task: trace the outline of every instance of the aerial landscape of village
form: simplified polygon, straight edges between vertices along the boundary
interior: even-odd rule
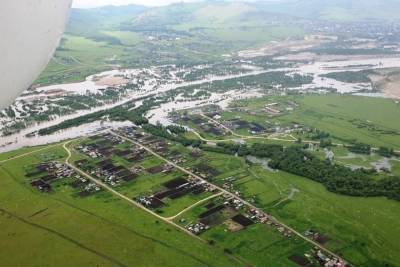
[[[71,10],[67,27],[56,52],[44,72],[13,104],[0,112],[0,266],[249,266],[400,267],[400,12],[400,0],[373,0],[179,1],[166,5],[152,6],[136,4],[82,8],[76,0]]]

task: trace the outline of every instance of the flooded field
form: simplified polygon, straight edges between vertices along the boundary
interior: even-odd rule
[[[316,88],[328,88],[337,90],[340,93],[355,93],[361,90],[366,91],[372,91],[372,83],[349,83],[343,82],[330,78],[322,77],[323,75],[340,72],[357,72],[367,70],[391,69],[400,67],[400,57],[393,57],[381,58],[373,57],[375,58],[356,59],[312,62],[308,64],[299,64],[298,69],[293,73],[305,74],[309,74],[313,76],[313,83],[305,85],[300,89],[306,90]]]
[[[147,70],[115,70],[101,73],[89,76],[85,81],[76,83],[55,85],[36,88],[35,91],[40,94],[33,95],[36,97],[42,93],[51,90],[61,90],[79,94],[84,94],[89,91],[93,92],[97,90],[103,89],[107,86],[102,86],[96,85],[96,76],[109,77],[125,75],[124,77],[129,77],[130,81],[134,83],[138,81],[138,75],[142,75],[148,74],[149,80],[144,80],[139,89],[129,93],[128,95],[119,101],[69,115],[60,115],[47,122],[34,124],[12,135],[3,136],[0,141],[0,152],[4,152],[27,146],[46,144],[71,138],[78,136],[77,133],[83,134],[92,132],[104,126],[97,124],[89,124],[83,125],[72,131],[63,131],[51,135],[43,136],[31,135],[33,133],[45,128],[56,125],[65,120],[72,119],[99,111],[109,109],[125,103],[134,102],[136,107],[140,106],[144,98],[159,94],[180,88],[193,85],[198,85],[211,82],[269,72],[270,70],[258,70],[241,74],[221,76],[211,76],[206,79],[190,82],[184,82],[176,78],[169,80],[161,78],[153,69]],[[180,105],[175,104],[175,100],[156,109],[147,115],[152,121],[168,122],[168,112],[162,110],[172,111],[175,108],[184,109],[218,102],[222,107],[227,106],[230,101],[237,98],[238,94],[228,93],[230,94],[214,94],[211,98],[201,101],[194,101],[180,102]],[[25,100],[33,96],[22,96],[18,101]],[[4,127],[7,119],[2,118]],[[14,106],[14,110],[18,111]]]
[[[16,117],[12,119],[4,115],[0,120],[2,124],[1,130],[21,115],[26,113],[25,104],[37,99],[62,99],[63,95],[76,95],[101,94],[103,90],[108,89],[118,90],[127,86],[134,88],[117,101],[66,115],[56,114],[48,121],[30,125],[16,133],[2,137],[0,141],[0,153],[26,146],[45,144],[66,139],[88,133],[104,126],[100,123],[89,124],[81,126],[76,129],[65,131],[48,136],[35,136],[33,133],[41,129],[56,125],[65,120],[71,119],[114,107],[126,103],[135,103],[136,107],[141,106],[143,99],[178,89],[183,87],[201,85],[217,81],[221,81],[244,77],[281,71],[290,76],[296,74],[313,76],[313,83],[306,84],[299,88],[290,88],[294,90],[303,90],[334,89],[341,93],[351,93],[359,95],[378,97],[386,97],[385,93],[379,93],[372,91],[372,83],[347,83],[320,76],[334,72],[371,70],[376,69],[387,69],[400,67],[400,57],[371,57],[346,60],[320,61],[305,63],[296,63],[292,68],[268,69],[262,69],[249,63],[238,63],[238,68],[244,71],[235,74],[219,75],[208,74],[202,79],[190,81],[186,81],[178,77],[177,73],[189,73],[193,70],[200,70],[205,67],[197,66],[185,69],[172,66],[163,66],[144,69],[119,69],[102,72],[88,77],[84,81],[75,83],[54,85],[36,88],[27,92],[20,98],[16,102],[12,108]],[[225,109],[231,101],[246,98],[259,97],[264,94],[256,89],[244,89],[232,88],[226,92],[218,93],[210,91],[206,97],[186,97],[180,94],[145,114],[151,123],[160,123],[166,125],[173,123],[168,119],[168,112],[215,104]],[[42,111],[48,110],[52,102],[35,107]]]

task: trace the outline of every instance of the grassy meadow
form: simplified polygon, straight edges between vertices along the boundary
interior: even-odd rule
[[[292,114],[282,117],[282,121],[297,121],[317,128],[328,132],[339,140],[355,140],[375,146],[386,146],[396,148],[400,148],[400,122],[398,119],[400,115],[400,105],[396,104],[393,100],[377,98],[364,97],[354,96],[329,95],[325,96],[307,96],[300,98],[296,98],[301,107]]]
[[[272,123],[277,123],[283,126],[295,123],[300,124],[323,131],[328,132],[333,141],[339,143],[348,143],[356,141],[368,144],[375,147],[383,146],[400,149],[400,121],[397,119],[400,115],[400,105],[389,99],[343,95],[331,94],[327,95],[282,96],[274,96],[248,100],[239,101],[235,105],[257,113],[252,115],[248,112],[224,112],[221,117],[226,120],[240,116],[242,120],[260,123],[262,125],[268,126],[267,122]],[[293,111],[285,112],[281,116],[270,118],[266,112],[262,111],[266,104],[277,102],[280,103],[286,103],[291,100],[298,105]]]
[[[0,238],[8,241],[0,243],[0,257],[4,266],[125,266],[232,266],[239,264],[224,255],[222,249],[214,248],[192,238],[173,227],[159,221],[152,216],[103,191],[92,196],[84,198],[77,197],[70,186],[60,184],[55,192],[49,194],[41,193],[31,186],[25,177],[25,167],[41,162],[40,156],[43,152],[33,154],[0,164],[0,225],[2,229],[0,233]],[[49,150],[45,153],[66,156],[60,146]]]

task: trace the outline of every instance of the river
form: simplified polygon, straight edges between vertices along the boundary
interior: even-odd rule
[[[108,86],[99,84],[95,82],[102,77],[122,76],[134,82],[141,76],[150,76],[139,89],[131,92],[120,101],[69,115],[57,117],[47,122],[32,125],[16,134],[0,137],[0,152],[4,152],[27,146],[41,145],[55,142],[79,136],[98,130],[105,126],[116,126],[117,124],[110,124],[93,123],[58,132],[47,136],[38,136],[28,137],[27,135],[41,129],[56,125],[65,120],[72,119],[95,112],[111,108],[129,102],[135,102],[136,107],[142,103],[141,99],[187,86],[199,85],[212,82],[278,71],[283,71],[305,75],[313,75],[314,81],[310,84],[305,85],[297,89],[310,89],[323,87],[328,88],[335,88],[340,93],[356,93],[361,90],[372,89],[370,84],[341,83],[333,79],[323,78],[319,75],[342,71],[357,71],[367,69],[400,67],[400,57],[389,57],[385,58],[377,58],[349,60],[312,62],[308,64],[300,64],[292,68],[272,69],[246,68],[251,70],[244,73],[220,76],[211,76],[197,81],[186,82],[176,78],[175,72],[171,71],[167,79],[160,76],[157,67],[145,69],[112,70],[89,76],[82,82],[66,84],[60,84],[36,88],[36,96],[52,90],[62,90],[78,94],[84,94],[89,91],[95,92]],[[169,112],[212,104],[216,104],[225,109],[231,101],[242,98],[257,97],[261,94],[256,91],[238,91],[235,87],[231,90],[225,93],[212,93],[207,99],[191,100],[183,99],[179,97],[168,103],[163,104],[146,114],[152,123],[172,124],[167,116]]]

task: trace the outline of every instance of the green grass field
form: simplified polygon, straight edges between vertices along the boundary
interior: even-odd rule
[[[68,35],[66,35],[63,42],[62,49],[57,50],[54,57],[50,62],[45,71],[41,75],[35,83],[38,84],[50,84],[74,82],[84,80],[87,76],[106,70],[112,69],[113,61],[129,55],[124,51],[122,46],[108,44],[104,42],[99,42],[83,37]]]
[[[31,187],[24,176],[27,168],[48,158],[62,160],[66,155],[60,145],[0,164],[0,210],[1,239],[8,241],[1,244],[0,257],[7,266],[46,266],[63,265],[65,257],[72,257],[67,266],[89,266],[93,265],[110,266],[197,266],[203,265],[220,266],[234,266],[226,253],[232,253],[246,263],[261,266],[267,262],[277,266],[289,266],[293,264],[287,258],[294,254],[303,255],[310,247],[299,239],[283,239],[278,233],[264,225],[254,225],[236,233],[225,232],[226,226],[222,225],[213,228],[201,235],[206,240],[212,240],[216,243],[211,246],[193,239],[185,234],[104,191],[85,198],[77,197],[72,188],[61,181],[57,184],[55,192],[49,194],[41,193]],[[282,172],[270,172],[256,165],[249,167],[242,158],[212,153],[206,153],[200,158],[187,161],[184,166],[193,166],[203,161],[221,173],[212,180],[220,185],[223,178],[231,176],[238,177],[233,186],[241,191],[244,197],[300,232],[313,229],[327,236],[329,240],[326,245],[357,266],[377,266],[386,262],[396,266],[400,264],[400,252],[396,242],[400,237],[400,229],[396,228],[400,212],[400,203],[382,198],[347,197],[328,192],[323,186],[307,179]],[[180,175],[174,172],[168,175],[143,175],[136,180],[118,188],[120,192],[132,197],[143,191],[156,189],[160,184]],[[198,199],[187,198],[167,208],[165,215],[174,215]],[[1,160],[34,150],[24,149],[0,155]],[[30,250],[21,257],[6,257],[21,250]],[[186,149],[177,144],[170,148],[188,154]],[[197,207],[179,217],[194,218],[189,214],[202,208]],[[143,160],[149,162],[149,166],[155,166],[159,162],[151,162],[151,158]],[[81,159],[81,156],[74,155],[75,159]]]
[[[278,231],[271,226],[260,224],[255,224],[247,227],[239,231],[235,232],[230,231],[226,222],[212,227],[200,236],[211,242],[212,242],[230,252],[243,258],[249,265],[264,266],[268,263],[272,266],[292,266],[295,264],[288,259],[293,255],[302,255],[309,252],[312,247],[303,240],[295,236],[288,238],[283,237]],[[194,223],[198,221],[198,216],[208,209],[203,206],[209,203],[222,203],[223,199],[217,198],[209,201],[203,205],[198,206],[186,212],[174,220],[183,226],[189,223]]]
[[[279,118],[284,121],[297,121],[317,128],[328,132],[339,140],[355,140],[376,146],[387,146],[396,148],[400,148],[400,140],[399,136],[400,130],[400,121],[397,119],[400,115],[400,106],[395,104],[393,100],[386,99],[352,96],[329,95],[325,96],[306,96],[302,98],[296,98],[301,107],[295,113]]]
[[[400,149],[400,121],[397,119],[400,115],[400,105],[389,99],[366,97],[343,95],[330,94],[328,95],[282,96],[275,96],[241,101],[236,104],[249,110],[259,112],[256,114],[252,114],[241,112],[225,112],[221,115],[225,120],[234,118],[239,115],[243,120],[256,122],[261,124],[267,126],[267,120],[271,123],[278,123],[283,126],[295,123],[318,129],[329,133],[333,141],[339,143],[348,143],[354,141],[362,142],[376,147],[383,146]],[[292,112],[286,112],[281,116],[273,118],[269,118],[265,112],[261,111],[266,104],[274,102],[285,102],[294,100],[299,106]]]
[[[123,45],[128,46],[132,46],[136,45],[144,39],[140,34],[134,32],[126,31],[104,31],[101,33],[103,33],[109,36],[114,37],[120,40]]]
[[[56,192],[49,194],[40,193],[35,189],[31,187],[24,177],[25,172],[23,167],[42,162],[37,153],[29,156],[2,163],[0,167],[0,224],[1,230],[0,237],[4,242],[0,242],[0,257],[2,266],[184,266],[231,266],[237,264],[224,255],[223,249],[213,248],[179,231],[175,228],[157,220],[152,216],[120,200],[105,192],[101,192],[93,196],[85,198],[77,198],[69,186],[59,186]],[[66,155],[60,147],[46,151],[49,153]]]
[[[224,247],[246,259],[253,264],[257,266],[265,266],[266,263],[271,265],[269,266],[294,266],[296,265],[287,258],[293,255],[302,255],[310,251],[310,246],[304,241],[296,237],[285,239],[274,229],[268,226],[260,224],[256,224],[238,232],[232,233],[227,232],[225,225],[219,225],[204,233],[204,237],[210,240],[214,240],[218,243],[223,245]]]

